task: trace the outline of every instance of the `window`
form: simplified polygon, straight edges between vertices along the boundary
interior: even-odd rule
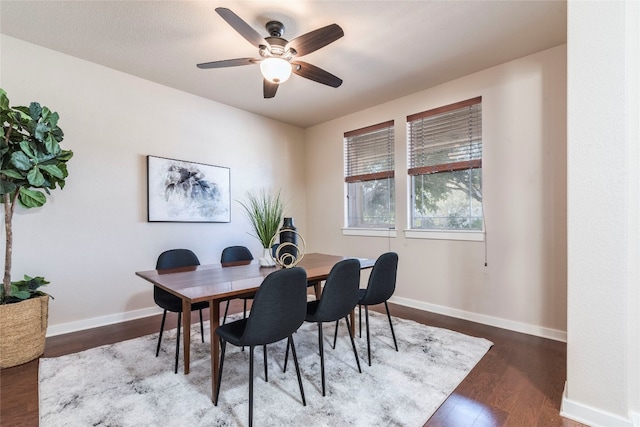
[[[362,228],[387,228],[394,227],[395,221],[394,160],[394,122],[391,121],[344,133],[345,158],[345,180],[347,188],[347,227]]]
[[[409,168],[408,173],[411,178],[411,229],[442,230],[483,230],[482,197],[482,138],[481,97],[476,98],[413,115],[407,117],[407,129],[409,149]]]

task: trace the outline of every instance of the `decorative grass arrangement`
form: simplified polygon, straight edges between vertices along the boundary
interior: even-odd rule
[[[278,231],[283,215],[283,204],[281,196],[281,189],[275,195],[265,189],[262,189],[256,192],[247,192],[247,203],[239,202],[244,209],[247,216],[254,230],[254,235],[262,244],[264,248],[268,248],[273,237]]]

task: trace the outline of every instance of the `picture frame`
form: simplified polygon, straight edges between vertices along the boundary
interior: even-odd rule
[[[230,222],[231,203],[230,192],[230,168],[226,167],[148,155],[147,160],[147,222]]]

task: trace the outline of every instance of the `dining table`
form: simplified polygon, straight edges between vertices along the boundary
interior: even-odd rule
[[[246,265],[227,267],[223,267],[219,264],[211,264],[160,270],[137,271],[136,275],[181,299],[182,304],[183,354],[185,375],[189,373],[190,357],[191,304],[205,301],[209,302],[209,309],[212,387],[212,401],[216,404],[215,400],[219,367],[219,341],[216,334],[216,330],[220,323],[219,303],[232,299],[255,295],[266,275],[284,267],[261,267],[256,261]],[[362,270],[372,268],[375,263],[375,259],[352,257],[317,253],[304,254],[297,266],[306,270],[308,286],[313,286],[316,299],[321,297],[322,282],[326,280],[333,266],[344,259],[359,259]],[[353,310],[351,316],[352,333],[355,325]]]

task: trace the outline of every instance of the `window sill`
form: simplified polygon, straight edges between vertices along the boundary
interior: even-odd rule
[[[420,230],[404,230],[404,234],[405,238],[423,239],[444,240],[473,241],[484,241],[484,231],[442,231]]]
[[[343,228],[341,233],[345,236],[356,236],[379,237],[386,237],[384,238],[396,237],[396,230],[387,228]]]

